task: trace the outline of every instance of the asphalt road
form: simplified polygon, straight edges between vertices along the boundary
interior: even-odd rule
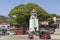
[[[34,36],[34,39],[28,39],[28,36],[26,35],[8,35],[0,37],[0,40],[42,40],[44,39],[39,39],[39,37],[38,36]],[[60,38],[60,35],[53,35],[55,34],[51,35],[51,39],[48,40],[60,40],[59,36]]]

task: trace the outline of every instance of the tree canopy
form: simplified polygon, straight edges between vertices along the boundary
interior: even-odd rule
[[[17,23],[18,24],[22,24],[23,22],[27,23],[27,26],[29,24],[29,20],[30,14],[32,9],[35,9],[37,12],[37,16],[40,22],[41,21],[47,21],[49,17],[50,19],[52,16],[47,13],[43,8],[36,4],[32,3],[27,3],[29,4],[22,4],[15,7],[10,11],[9,15],[10,17],[14,17],[14,18]]]

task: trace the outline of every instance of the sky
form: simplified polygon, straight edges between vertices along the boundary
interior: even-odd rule
[[[8,16],[8,15],[11,10],[12,9],[16,6],[20,5],[21,4],[34,3],[40,6],[49,13],[51,14],[54,13],[58,15],[60,15],[60,0],[0,0],[0,15]]]

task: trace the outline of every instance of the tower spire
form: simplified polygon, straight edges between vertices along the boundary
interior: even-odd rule
[[[35,13],[36,13],[36,10],[34,9],[30,12]]]

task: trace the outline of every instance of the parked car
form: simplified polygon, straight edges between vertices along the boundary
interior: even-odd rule
[[[40,28],[40,32],[44,31],[45,32],[49,31],[49,28]]]
[[[9,34],[12,35],[14,35],[16,33],[12,31],[11,30]]]
[[[9,30],[14,31],[15,35],[24,35],[25,34],[25,30],[22,28],[13,28]]]
[[[5,29],[0,30],[2,31],[2,35],[7,35],[7,30]]]
[[[7,30],[7,34],[9,35],[10,31],[11,30]]]
[[[13,31],[7,30],[7,34],[10,35],[14,35],[16,33]]]
[[[42,39],[51,39],[50,33],[48,32],[42,32],[39,34],[39,38]]]
[[[54,28],[49,28],[50,35],[51,33],[52,35],[55,31]]]
[[[2,35],[2,31],[0,29],[0,35]]]

